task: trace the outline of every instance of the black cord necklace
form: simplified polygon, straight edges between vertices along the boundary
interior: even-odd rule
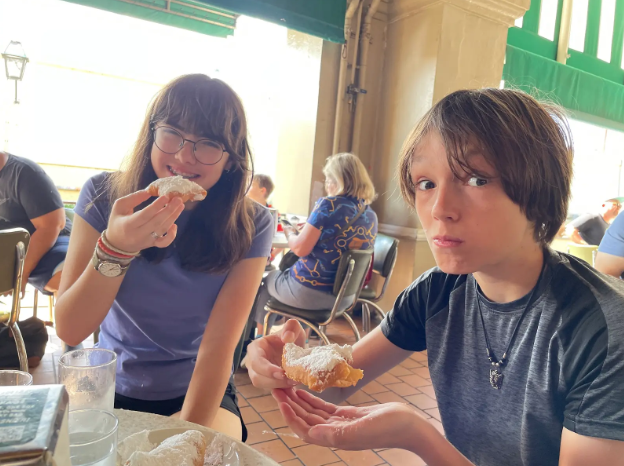
[[[544,262],[537,282],[530,295],[527,303],[515,326],[508,344],[500,360],[498,360],[492,351],[484,321],[480,300],[478,295],[479,291],[477,286],[477,294],[476,298],[479,311],[486,344],[487,355],[491,365],[489,376],[491,387],[498,390],[502,388],[504,376],[502,371],[508,360],[509,352],[519,327],[529,308],[532,303],[535,293],[538,288],[545,268],[546,258],[544,258]]]

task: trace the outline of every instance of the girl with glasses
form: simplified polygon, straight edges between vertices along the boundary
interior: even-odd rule
[[[83,187],[76,208],[76,218],[56,308],[57,333],[63,340],[75,345],[100,327],[99,346],[117,352],[118,360],[115,407],[172,416],[201,424],[244,440],[246,432],[238,407],[232,377],[232,357],[243,330],[271,248],[274,225],[269,211],[245,197],[252,166],[244,109],[238,96],[223,82],[204,75],[188,75],[175,79],[160,91],[149,108],[134,147],[122,170],[93,176]],[[178,175],[195,182],[209,193],[204,201],[183,204],[179,198],[151,198],[144,188],[157,179]]]

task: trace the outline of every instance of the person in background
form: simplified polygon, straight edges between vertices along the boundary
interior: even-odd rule
[[[97,174],[85,183],[77,203],[75,222],[56,308],[57,333],[69,343],[80,341],[100,326],[99,347],[114,351],[118,355],[115,408],[175,416],[245,440],[246,431],[237,402],[232,373],[233,356],[254,301],[270,251],[274,225],[269,211],[246,197],[252,161],[243,102],[225,82],[198,73],[175,78],[158,92],[150,105],[133,149],[121,172]],[[183,203],[179,197],[151,199],[147,188],[153,181],[174,176],[190,179],[208,192],[205,201]]]
[[[594,267],[601,272],[619,278],[624,274],[624,212],[618,215],[607,230],[599,246],[594,263]]]
[[[300,258],[289,270],[271,272],[265,279],[256,301],[255,314],[258,335],[262,335],[264,330],[265,305],[272,296],[284,304],[307,310],[318,310],[331,308],[336,300],[332,292],[341,252],[351,249],[369,249],[373,247],[378,227],[377,216],[370,206],[376,196],[374,186],[366,169],[357,156],[349,153],[341,153],[329,157],[324,168],[326,197],[319,199],[300,233],[293,227],[285,226],[284,229],[290,249]],[[344,309],[353,302],[353,296],[345,298],[341,304]],[[360,216],[352,224],[348,225],[356,215]]]
[[[396,448],[414,451],[428,466],[622,466],[624,457],[624,284],[600,273],[578,258],[552,250],[549,245],[567,214],[573,165],[572,137],[563,112],[519,91],[504,88],[457,91],[440,100],[417,124],[403,146],[397,176],[406,205],[415,208],[438,266],[424,273],[400,295],[382,323],[353,346],[353,366],[363,370],[364,378],[353,388],[329,388],[317,397],[304,390],[294,390],[280,363],[285,342],[302,345],[306,338],[299,322],[290,319],[278,333],[254,341],[248,348],[247,366],[250,379],[256,388],[271,389],[286,423],[304,442],[345,450]],[[337,406],[417,351],[425,351],[445,436],[410,406],[396,401],[373,406]]]
[[[68,248],[71,223],[66,217],[63,203],[60,195],[52,180],[39,165],[31,160],[0,151],[0,230],[15,228],[25,228],[31,236],[24,265],[22,288],[22,295],[27,283],[42,291],[53,293],[58,291],[62,272]]]
[[[255,174],[250,188],[247,194],[247,196],[262,205],[268,208],[273,207],[267,202],[274,190],[274,184],[272,180],[268,175],[260,174]]]
[[[598,246],[612,221],[618,216],[622,206],[621,202],[623,198],[613,198],[603,202],[599,213],[588,213],[581,215],[569,223],[564,229],[573,242],[580,244],[586,244]]]

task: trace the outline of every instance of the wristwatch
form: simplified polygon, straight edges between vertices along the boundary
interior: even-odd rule
[[[98,257],[96,249],[93,256],[92,261],[93,267],[102,275],[106,277],[111,278],[118,277],[124,275],[129,268],[130,264],[123,266],[118,263],[104,260]]]

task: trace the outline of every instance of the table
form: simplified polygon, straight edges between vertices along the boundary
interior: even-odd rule
[[[114,413],[119,420],[118,435],[118,442],[135,433],[145,430],[172,429],[177,428],[195,429],[209,435],[214,434],[213,430],[196,424],[181,420],[149,413],[138,412],[126,410],[115,409]],[[241,466],[279,466],[276,462],[247,446],[239,446],[239,450],[244,450]]]
[[[272,243],[272,247],[275,248],[281,248],[279,249],[287,248],[289,247],[288,242],[286,235],[282,232],[277,232],[273,237]]]

